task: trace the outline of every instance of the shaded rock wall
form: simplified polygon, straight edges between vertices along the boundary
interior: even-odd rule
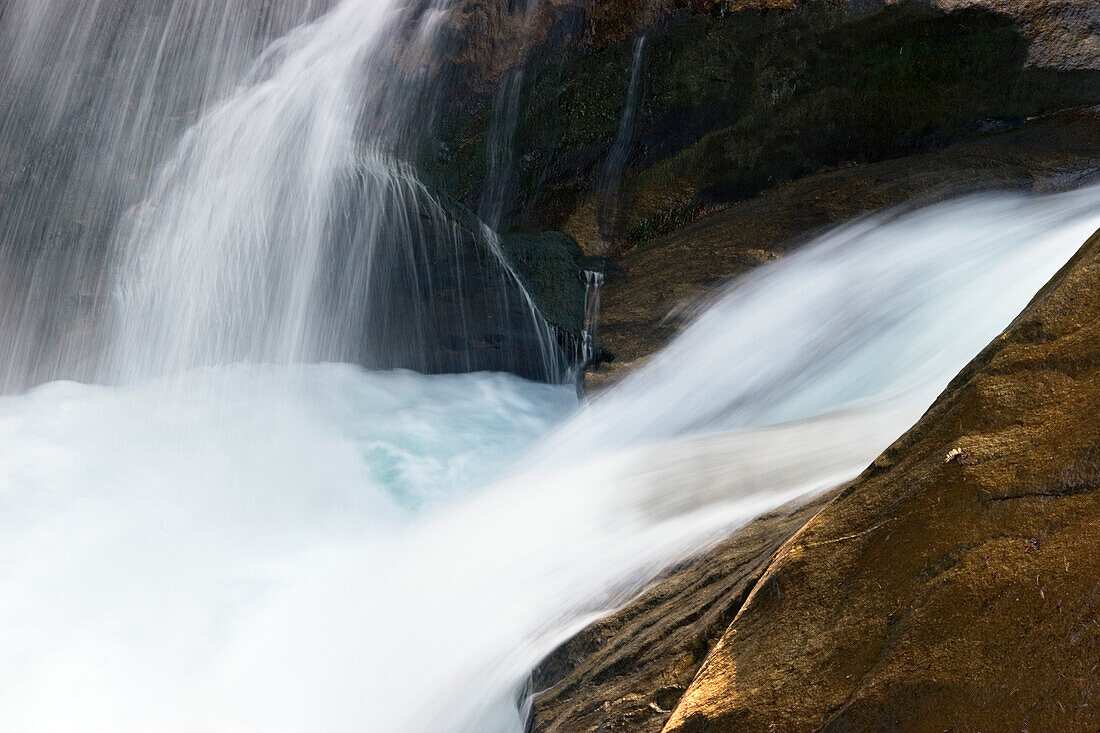
[[[519,85],[511,114],[503,225],[523,229],[560,228],[576,238],[589,253],[616,254],[771,186],[838,164],[874,161],[930,150],[978,133],[993,120],[1012,121],[1070,106],[1100,103],[1100,74],[1089,60],[1036,50],[1055,43],[1085,56],[1095,32],[1092,6],[1080,3],[1008,6],[944,1],[940,4],[823,2],[691,3],[652,2],[536,3],[528,13],[474,1],[461,5],[474,20],[453,30],[453,48],[465,69],[461,109],[442,110],[436,120],[437,147],[424,166],[461,200],[476,209],[488,185],[503,174],[488,152],[498,140],[502,96],[494,83]],[[621,170],[613,171],[614,185],[606,185],[617,147],[623,148]],[[634,72],[640,74],[636,101],[630,95]],[[623,114],[632,102],[637,107],[629,121]],[[523,40],[510,45],[506,39],[517,32]],[[638,34],[646,35],[638,61]]]
[[[584,284],[578,245],[559,233],[498,240],[467,208],[447,197],[445,192],[409,187],[407,194],[382,201],[363,198],[364,189],[359,179],[349,183],[335,209],[345,214],[334,218],[325,255],[328,293],[359,293],[355,307],[335,302],[326,316],[333,321],[345,320],[353,350],[325,353],[327,358],[364,364],[376,368],[409,368],[425,373],[508,371],[530,379],[553,382],[569,379],[567,355],[575,357],[572,341],[583,326]],[[546,323],[540,322],[531,302],[541,311]],[[524,279],[532,283],[526,294],[520,284]],[[538,287],[553,282],[554,289]]]
[[[559,230],[577,241],[585,254],[616,259],[670,235],[679,239],[682,258],[658,278],[645,277],[649,291],[662,293],[658,309],[641,314],[642,298],[630,300],[636,315],[624,319],[612,302],[606,346],[631,365],[675,331],[673,320],[658,335],[646,325],[665,316],[681,297],[694,295],[700,280],[712,284],[769,257],[775,242],[758,242],[741,264],[714,263],[706,246],[690,244],[705,220],[765,191],[839,166],[873,163],[924,154],[1022,124],[1027,118],[1100,103],[1100,63],[1093,59],[1097,32],[1094,4],[1083,0],[1004,2],[997,0],[732,0],[458,0],[446,16],[433,15],[428,0],[411,3],[389,69],[394,104],[415,100],[418,109],[400,155],[415,160],[421,174],[521,247],[515,264],[529,290],[556,312],[550,316],[568,353],[581,338],[573,316],[583,308],[577,278],[554,279],[566,269],[531,265],[541,242],[559,241],[546,233]],[[632,322],[643,324],[641,339],[627,334]],[[626,262],[625,289],[639,268]],[[417,41],[430,22],[432,43]],[[546,264],[557,261],[560,251],[546,253]],[[787,230],[788,239],[807,230]]]

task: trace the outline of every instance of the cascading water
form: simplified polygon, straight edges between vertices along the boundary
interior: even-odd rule
[[[9,0],[0,10],[0,163],[4,176],[0,199],[0,392],[59,376],[93,376],[102,335],[95,326],[113,281],[107,262],[112,232],[123,211],[146,196],[150,179],[184,129],[195,124],[202,112],[232,90],[263,48],[293,28],[319,15],[328,3],[315,0],[288,0],[273,8],[245,1],[152,3],[133,0],[88,3],[71,0]]]
[[[519,732],[516,698],[532,665],[579,625],[621,602],[661,569],[770,507],[846,480],[911,423],[972,354],[993,337],[1100,222],[1095,189],[1042,198],[990,195],[855,223],[738,282],[658,358],[594,402],[579,408],[573,389],[490,372],[434,376],[320,361],[441,370],[509,367],[544,378],[560,372],[526,295],[495,251],[496,235],[419,182],[404,162],[402,134],[417,106],[396,104],[414,88],[445,4],[426,3],[410,26],[380,0],[285,3],[276,11],[201,0],[164,4],[17,0],[3,7],[3,129],[33,131],[4,137],[2,165],[13,173],[0,220],[0,380],[0,532],[0,730],[35,732]],[[506,356],[524,338],[541,363],[521,368]],[[468,325],[480,312],[512,324],[488,334]]]
[[[435,5],[424,10],[414,31],[400,35],[408,45],[395,50],[388,32],[407,20],[384,1],[345,0],[312,21],[295,27],[246,63],[256,41],[239,27],[256,21],[244,10],[209,0],[165,9],[154,34],[160,39],[130,50],[130,38],[104,33],[99,14],[82,21],[67,4],[57,0],[38,15],[25,5],[4,16],[8,36],[56,34],[67,22],[89,38],[103,36],[107,100],[89,100],[59,84],[42,57],[16,50],[8,59],[10,87],[3,96],[21,100],[7,109],[7,127],[21,135],[26,126],[60,119],[62,140],[81,135],[70,130],[84,113],[94,131],[111,136],[112,146],[100,151],[98,135],[85,142],[96,153],[97,171],[61,174],[40,149],[30,151],[26,164],[50,180],[61,178],[74,192],[70,215],[93,234],[44,236],[37,230],[56,216],[50,204],[68,204],[64,194],[30,177],[25,196],[36,208],[7,207],[2,250],[12,278],[30,281],[30,291],[13,290],[0,310],[9,360],[0,372],[8,389],[62,376],[112,382],[244,359],[258,361],[342,360],[439,372],[494,368],[552,380],[563,378],[565,369],[548,329],[534,314],[522,287],[471,214],[447,209],[401,159],[416,105],[395,100],[410,84],[388,59],[400,54],[406,63],[431,54]],[[220,48],[215,41],[230,48],[207,69],[197,62],[164,81],[158,72],[168,44]],[[44,112],[22,110],[42,90],[61,100]],[[119,83],[113,79],[119,55],[134,65]],[[107,103],[134,109],[139,122],[130,124]],[[62,60],[71,65],[88,49],[78,43]],[[176,18],[188,11],[202,19],[221,13],[221,23]],[[80,77],[77,69],[61,68],[65,81]],[[99,167],[109,182],[98,182]]]
[[[4,520],[0,555],[0,729],[34,731],[521,731],[516,700],[528,670],[578,625],[621,602],[654,573],[760,512],[851,477],[914,420],[961,365],[999,330],[1100,222],[1093,189],[1055,197],[985,196],[849,226],[741,281],[653,363],[546,435],[575,405],[572,390],[486,374],[443,376],[369,372],[351,366],[236,366],[115,388],[56,383],[0,400],[0,515]],[[495,486],[457,499],[503,471]]]
[[[498,227],[503,217],[507,195],[514,185],[513,176],[514,139],[520,111],[521,94],[523,89],[524,74],[522,68],[507,74],[500,86],[494,106],[493,117],[486,143],[486,152],[489,168],[487,176],[488,183],[482,195],[478,214],[490,227]]]
[[[601,234],[606,241],[613,237],[620,205],[619,201],[622,178],[634,138],[635,117],[639,103],[641,94],[646,41],[645,35],[640,35],[634,40],[629,80],[624,104],[618,128],[602,170],[598,187],[600,201],[597,216]]]

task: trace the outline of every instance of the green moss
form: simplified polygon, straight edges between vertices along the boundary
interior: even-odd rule
[[[421,164],[430,178],[442,184],[453,197],[468,203],[475,201],[483,184],[486,168],[485,154],[488,131],[489,110],[484,107],[469,114],[444,116],[438,120],[431,148],[435,154]]]
[[[557,67],[549,67],[539,76],[530,93],[530,97],[520,129],[521,145],[526,149],[559,148],[576,149],[594,145],[599,146],[611,140],[616,133],[629,84],[632,51],[629,42],[619,42],[600,52],[570,61]]]

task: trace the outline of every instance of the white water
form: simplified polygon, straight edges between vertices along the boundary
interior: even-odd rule
[[[480,225],[443,206],[401,157],[421,126],[415,96],[436,91],[425,81],[415,91],[418,63],[427,65],[445,0],[426,2],[417,20],[402,16],[403,5],[392,0],[291,0],[276,10],[263,3],[185,0],[165,5],[138,0],[93,3],[86,13],[72,0],[13,0],[0,19],[0,103],[0,163],[15,183],[0,213],[0,384],[2,392],[57,378],[118,382],[238,361],[290,362],[332,360],[441,371],[501,368],[552,380],[565,374],[552,334]]]
[[[408,295],[449,276],[468,287],[472,262],[490,285],[486,311],[519,319],[546,346],[507,267],[473,262],[494,248],[491,230],[478,251],[440,266],[423,248],[460,249],[466,239],[400,158],[400,135],[423,122],[405,96],[431,95],[415,81],[447,5],[433,2],[413,31],[390,24],[388,0],[262,4],[192,0],[172,4],[11,0],[0,17],[0,164],[11,177],[0,219],[0,388],[89,374],[114,386],[55,381],[0,400],[0,732],[202,733],[519,731],[515,697],[531,667],[579,624],[622,601],[663,567],[766,509],[851,477],[920,414],[951,375],[1003,326],[1100,221],[1093,190],[1044,199],[990,196],[854,225],[742,281],[650,366],[579,411],[573,391],[489,373],[436,377],[300,361],[343,359],[433,366],[435,310]],[[502,91],[494,160],[502,185],[488,188],[483,214],[493,222],[504,205],[522,77]],[[628,138],[644,48],[638,43],[619,137]],[[379,75],[386,45],[409,78]]]
[[[101,364],[101,320],[117,284],[106,260],[121,215],[151,194],[156,171],[166,162],[183,131],[200,124],[201,116],[233,92],[266,45],[322,13],[329,0],[284,0],[275,4],[236,0],[178,0],[168,3],[139,0],[6,0],[0,18],[0,168],[4,176],[0,218],[0,392],[53,377],[95,374]]]
[[[152,195],[130,212],[121,234],[117,331],[110,338],[122,378],[237,359],[294,360],[308,355],[304,341],[313,330],[313,291],[320,276],[326,230],[338,179],[351,179],[358,162],[354,132],[357,103],[365,91],[362,57],[381,27],[389,2],[345,2],[316,22],[300,27],[268,49],[248,82],[226,100],[211,108],[185,133],[173,155],[157,176]],[[368,178],[377,180],[378,197],[402,198],[400,171],[373,157],[367,159]],[[371,201],[370,210],[383,211],[382,201]]]
[[[633,142],[635,131],[635,117],[640,101],[645,54],[646,36],[642,34],[636,37],[633,44],[629,81],[617,131],[601,171],[598,185],[599,205],[597,215],[601,235],[606,241],[613,237],[619,224],[616,220],[619,214],[621,185]]]
[[[959,368],[1001,329],[1100,223],[1096,188],[1053,197],[982,196],[848,227],[741,281],[653,363],[554,429],[575,403],[570,391],[491,374],[438,377],[366,371],[343,365],[231,366],[116,387],[52,383],[0,403],[0,730],[53,733],[70,731],[275,733],[519,731],[514,699],[532,665],[587,618],[620,602],[661,568],[771,507],[852,477],[915,419]]]

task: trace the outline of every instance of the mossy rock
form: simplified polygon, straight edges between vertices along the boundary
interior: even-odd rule
[[[515,270],[545,319],[555,329],[573,336],[579,335],[584,326],[585,310],[585,291],[582,250],[574,240],[561,232],[552,231],[539,233],[515,233],[501,237],[501,248],[505,257]]]

